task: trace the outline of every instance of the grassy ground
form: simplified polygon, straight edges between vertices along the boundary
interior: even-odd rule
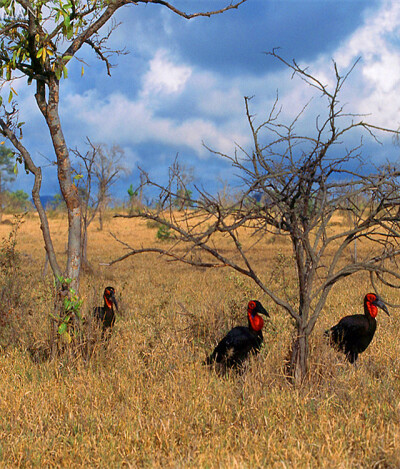
[[[284,377],[283,364],[291,340],[292,322],[249,282],[227,269],[203,270],[164,261],[155,256],[134,257],[112,267],[99,265],[125,252],[109,234],[110,230],[136,246],[156,242],[156,230],[142,221],[110,219],[102,233],[91,227],[88,250],[94,271],[82,275],[81,291],[84,302],[83,310],[87,317],[94,306],[102,303],[102,291],[107,284],[115,287],[121,310],[108,349],[98,346],[90,361],[67,359],[39,363],[32,360],[30,350],[46,343],[48,331],[48,314],[52,307],[51,277],[43,277],[44,251],[38,220],[34,216],[23,223],[17,238],[20,266],[1,287],[13,300],[11,305],[4,296],[0,311],[0,467],[154,467],[255,468],[260,467],[295,468],[400,468],[400,321],[396,311],[391,310],[391,318],[379,313],[377,333],[370,347],[361,357],[357,368],[344,362],[343,357],[328,348],[322,337],[323,331],[344,315],[362,312],[362,298],[371,288],[367,277],[359,276],[348,279],[334,289],[312,336],[309,379],[301,389],[293,389]],[[225,332],[234,325],[246,323],[246,303],[253,298],[261,301],[271,314],[273,325],[266,324],[262,353],[251,360],[245,373],[221,378],[201,366],[203,359]],[[267,239],[258,246],[254,260],[267,278],[281,288],[296,288],[288,270],[285,285],[280,285],[274,273],[290,268],[290,252],[280,240]],[[65,219],[50,220],[57,251],[63,256],[67,230]],[[10,225],[0,225],[0,239],[9,237]],[[387,292],[388,300],[399,303],[399,293]]]

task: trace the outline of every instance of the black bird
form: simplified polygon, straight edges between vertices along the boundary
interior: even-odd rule
[[[248,303],[248,327],[242,326],[238,326],[229,331],[227,335],[221,340],[212,353],[206,360],[205,364],[210,365],[215,362],[222,365],[225,368],[238,368],[246,359],[250,353],[257,354],[261,347],[263,340],[262,330],[264,322],[259,314],[269,317],[268,313],[264,308],[259,301],[253,300]]]
[[[104,334],[114,326],[115,320],[115,315],[114,306],[118,312],[118,307],[117,302],[115,296],[115,291],[113,287],[106,287],[103,294],[104,302],[104,306],[100,307],[95,307],[94,311],[94,315],[97,320],[102,326],[102,337],[104,337]]]
[[[358,354],[364,352],[372,340],[377,326],[376,317],[378,313],[378,306],[389,316],[388,310],[382,299],[374,293],[368,293],[364,299],[364,315],[360,314],[348,316],[341,319],[338,324],[325,331],[325,336],[329,337],[331,345],[345,354],[349,362],[353,363],[357,360]]]

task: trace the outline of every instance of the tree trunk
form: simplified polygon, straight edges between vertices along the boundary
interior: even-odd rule
[[[99,208],[99,230],[102,231],[103,229],[103,207],[102,203],[100,203]]]
[[[289,361],[287,367],[288,376],[291,381],[297,386],[301,385],[304,380],[308,371],[308,357],[309,349],[308,336],[304,329],[297,329],[296,335],[293,341],[291,351],[290,349]]]
[[[87,222],[84,218],[82,224],[82,234],[81,241],[82,239],[81,256],[81,269],[86,272],[92,272],[93,270],[91,265],[87,258],[87,242],[88,238],[87,234],[88,226]]]
[[[53,78],[48,85],[48,99],[46,102],[46,93],[45,84],[39,81],[37,85],[37,92],[35,96],[39,107],[46,120],[50,133],[57,160],[58,179],[62,195],[66,203],[68,214],[68,251],[66,272],[64,276],[72,280],[70,285],[77,293],[79,289],[79,278],[81,262],[81,208],[80,201],[77,189],[72,179],[71,165],[68,150],[62,130],[58,112],[59,96],[59,81]]]

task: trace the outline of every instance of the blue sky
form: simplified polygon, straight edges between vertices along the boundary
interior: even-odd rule
[[[61,85],[61,116],[68,145],[85,151],[86,136],[96,143],[119,144],[125,151],[125,164],[132,171],[114,187],[115,195],[123,199],[130,184],[138,184],[138,164],[159,182],[166,182],[168,167],[179,153],[179,161],[188,168],[193,168],[196,183],[211,191],[216,191],[224,181],[235,185],[234,171],[226,161],[211,154],[204,148],[203,143],[217,151],[233,155],[236,143],[245,148],[251,148],[251,137],[245,115],[243,96],[253,96],[252,109],[258,120],[267,115],[278,91],[284,119],[292,119],[310,98],[310,91],[300,79],[291,79],[290,73],[277,61],[264,53],[278,46],[285,59],[294,58],[327,83],[333,83],[332,58],[344,72],[360,56],[360,61],[345,89],[342,98],[350,112],[369,114],[368,120],[377,125],[398,129],[400,121],[400,3],[396,0],[249,0],[239,8],[211,18],[199,18],[188,21],[157,5],[133,5],[120,10],[117,17],[121,24],[112,37],[112,47],[126,50],[129,54],[111,59],[117,66],[108,77],[103,64],[93,56],[89,49],[82,50],[78,57],[86,62],[85,73],[81,76],[82,63],[75,60],[69,65],[69,77]],[[19,82],[18,89],[22,121],[26,122],[24,130],[24,142],[38,165],[43,166],[44,176],[41,194],[51,194],[58,191],[55,167],[47,162],[54,159],[47,130],[33,100],[34,88]],[[384,137],[382,146],[367,142],[365,148],[366,156],[378,164],[386,158],[397,159],[398,149],[392,145],[391,137]],[[208,10],[228,4],[223,0],[178,0],[173,3],[185,11]],[[28,192],[32,182],[22,171],[11,189],[23,189]],[[304,132],[314,132],[315,119],[306,119],[299,124]]]

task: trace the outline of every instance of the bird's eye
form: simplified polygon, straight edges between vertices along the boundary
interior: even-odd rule
[[[248,305],[248,307],[250,310],[254,310],[256,307],[256,303],[254,301],[250,301]]]

